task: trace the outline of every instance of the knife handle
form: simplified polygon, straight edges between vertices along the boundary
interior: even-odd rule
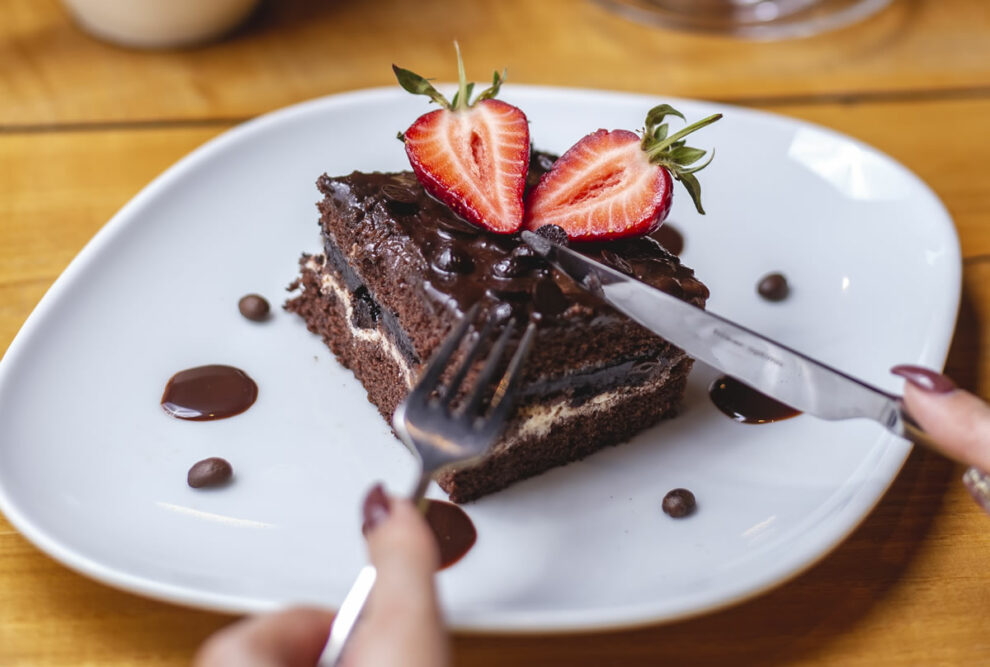
[[[894,433],[917,444],[939,452],[939,449],[935,442],[910,414],[903,403],[903,399],[898,397],[895,404],[894,414],[888,417],[887,428]]]

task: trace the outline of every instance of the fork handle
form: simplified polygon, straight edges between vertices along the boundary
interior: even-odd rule
[[[361,614],[376,580],[377,572],[373,565],[368,564],[362,568],[344,599],[333,621],[330,635],[318,662],[318,667],[333,667],[337,665],[341,657],[346,644]]]
[[[418,510],[425,515],[429,502],[425,497],[426,491],[432,479],[432,475],[424,471],[420,476],[409,497],[410,501],[415,504]]]
[[[340,606],[332,624],[330,635],[318,661],[318,667],[334,667],[338,664],[348,640],[359,620],[377,577],[377,573],[374,565],[368,564],[362,568]],[[430,473],[423,471],[420,475],[409,498],[417,507],[424,515],[429,504],[424,495],[432,478]]]

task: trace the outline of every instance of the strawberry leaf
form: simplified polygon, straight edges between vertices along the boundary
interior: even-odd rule
[[[700,184],[695,176],[691,173],[680,172],[674,176],[684,185],[691,197],[696,207],[697,211],[701,214],[706,214],[701,203],[701,193]]]
[[[667,124],[662,124],[655,128],[649,127],[644,130],[643,138],[641,143],[641,147],[644,151],[648,151],[650,147],[662,141],[666,138],[669,129]]]
[[[680,165],[685,166],[693,164],[706,155],[707,151],[695,148],[684,146],[680,146],[671,150],[668,156],[670,160]]]
[[[692,166],[706,155],[707,151],[686,145],[686,136],[720,119],[722,114],[715,114],[687,126],[669,136],[667,124],[660,124],[667,115],[675,115],[683,119],[684,116],[668,105],[659,105],[648,112],[644,134],[641,144],[651,163],[661,166],[668,170],[673,177],[681,182],[688,191],[699,213],[705,214],[700,200],[701,195],[700,184],[694,174],[710,164],[714,151],[707,161],[697,166]]]
[[[686,119],[682,113],[667,104],[661,104],[651,109],[648,113],[646,119],[647,128],[660,124],[666,116],[671,115],[679,117],[686,122]]]
[[[492,85],[488,88],[481,92],[475,101],[475,103],[482,100],[494,98],[499,93],[501,86],[505,80],[505,69],[501,74],[497,71],[494,71]]]
[[[445,109],[450,109],[451,105],[443,95],[433,87],[429,80],[411,71],[397,66],[393,64],[392,68],[395,75],[400,86],[407,91],[413,94],[428,96],[433,101]]]
[[[690,169],[683,169],[679,171],[683,174],[693,174],[703,169],[709,165],[713,159],[715,151],[713,149],[711,154],[708,159],[703,163]]]

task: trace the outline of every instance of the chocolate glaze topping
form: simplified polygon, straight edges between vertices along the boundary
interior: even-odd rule
[[[461,219],[446,206],[427,195],[412,173],[354,173],[342,178],[321,177],[316,184],[338,206],[347,207],[358,219],[354,222],[371,227],[363,249],[340,249],[328,232],[325,250],[329,262],[343,275],[351,292],[365,286],[351,264],[356,257],[376,257],[375,268],[406,273],[408,282],[436,307],[459,315],[481,300],[506,318],[552,320],[573,307],[586,307],[590,312],[611,311],[595,297],[578,288],[571,280],[555,271],[517,236],[489,233]],[[647,236],[600,243],[571,244],[576,250],[683,299],[701,302],[709,295],[706,287],[655,239]],[[544,153],[534,153],[528,182],[532,185],[552,165],[554,157]],[[410,342],[401,340],[401,327],[385,326],[400,337],[399,346],[412,361],[417,358]]]

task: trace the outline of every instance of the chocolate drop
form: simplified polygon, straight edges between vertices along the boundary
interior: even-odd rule
[[[231,464],[223,458],[211,457],[198,462],[191,467],[187,475],[187,484],[193,488],[216,487],[226,484],[231,478],[233,473]]]
[[[759,282],[757,288],[758,293],[765,299],[774,302],[778,302],[784,300],[789,294],[790,289],[786,278],[783,274],[775,272],[765,275]]]
[[[696,500],[694,495],[691,491],[681,488],[676,488],[667,493],[662,502],[662,508],[665,513],[674,518],[682,518],[692,513],[696,506]]]
[[[258,322],[264,321],[268,317],[270,310],[270,306],[267,300],[262,296],[255,294],[248,294],[240,299],[238,304],[239,312],[247,319]]]

